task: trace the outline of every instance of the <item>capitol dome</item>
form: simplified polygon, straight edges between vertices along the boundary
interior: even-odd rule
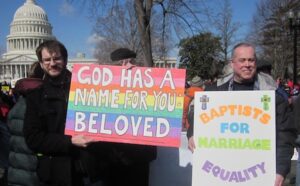
[[[30,21],[34,20],[38,20],[48,22],[48,20],[46,12],[40,7],[36,5],[34,0],[27,0],[23,6],[17,9],[17,10],[14,15],[14,21],[30,20]]]
[[[32,63],[38,60],[35,51],[38,46],[43,42],[55,38],[52,34],[52,27],[48,20],[48,17],[44,9],[37,5],[37,0],[24,0],[22,5],[17,9],[12,19],[13,19],[10,25],[10,31],[6,38],[7,45],[7,49],[0,59],[0,82],[14,82],[18,79],[28,77],[28,73],[30,70]],[[86,63],[93,64],[97,63],[97,59],[85,59],[84,54],[80,53],[76,59],[70,60],[67,67],[71,70],[73,64],[78,63]]]
[[[19,7],[15,13],[12,23],[10,25],[10,33],[7,37],[7,52],[2,57],[7,59],[16,57],[23,54],[29,55],[33,58],[36,58],[35,54],[35,50],[38,45],[44,41],[51,39],[56,39],[52,34],[52,27],[48,20],[46,12],[42,8],[36,4],[35,0],[26,0],[23,6]]]

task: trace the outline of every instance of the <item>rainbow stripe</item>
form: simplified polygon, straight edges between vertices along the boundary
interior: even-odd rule
[[[98,141],[104,141],[139,144],[176,147],[180,147],[181,124],[184,96],[185,74],[185,70],[181,69],[148,68],[142,67],[136,67],[127,71],[125,67],[116,66],[75,64],[73,67],[72,81],[70,90],[66,126],[65,133],[69,135],[83,134],[92,137]]]

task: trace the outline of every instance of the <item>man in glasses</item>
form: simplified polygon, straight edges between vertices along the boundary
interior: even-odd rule
[[[30,149],[34,151],[37,155],[38,160],[37,173],[40,180],[40,185],[47,186],[47,185],[56,186],[80,186],[84,184],[81,176],[75,167],[75,159],[80,147],[86,147],[92,139],[79,135],[71,137],[71,136],[64,135],[69,91],[71,80],[71,72],[66,69],[68,57],[68,53],[64,45],[55,40],[50,40],[44,42],[37,47],[36,52],[40,64],[45,74],[43,79],[43,83],[39,88],[35,89],[27,95],[26,102],[27,106],[24,123],[24,134],[26,142]]]

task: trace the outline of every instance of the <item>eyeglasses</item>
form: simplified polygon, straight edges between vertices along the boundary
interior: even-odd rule
[[[58,56],[54,57],[44,58],[42,60],[44,64],[51,64],[49,63],[53,60],[55,63],[59,63],[63,61],[63,60],[62,56]]]
[[[247,61],[249,62],[247,63],[253,64],[257,61],[256,60],[255,58],[239,58],[236,60],[234,60],[241,64],[243,64]]]
[[[133,58],[127,58],[129,59],[125,59],[116,61],[112,61],[111,64],[117,66],[123,66],[129,63],[133,65],[137,64],[136,63],[136,60]]]

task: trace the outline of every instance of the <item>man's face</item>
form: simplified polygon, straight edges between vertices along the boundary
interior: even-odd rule
[[[256,72],[256,63],[255,52],[253,48],[251,47],[241,46],[237,48],[236,47],[235,52],[233,58],[231,62],[231,66],[233,70],[234,74],[234,79],[235,81],[240,83],[242,82],[246,82],[252,80]]]
[[[56,77],[60,75],[64,68],[65,70],[66,66],[66,65],[59,51],[58,52],[48,53],[50,52],[46,49],[43,49],[41,53],[42,53],[42,59],[41,66],[45,72],[46,73],[50,76],[52,77]]]

